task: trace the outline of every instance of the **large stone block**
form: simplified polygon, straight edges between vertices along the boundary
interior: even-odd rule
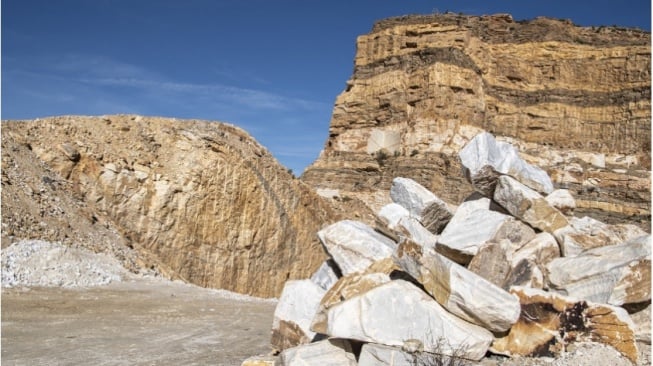
[[[315,332],[325,334],[327,331],[327,312],[329,308],[341,302],[364,293],[378,286],[391,281],[390,274],[396,270],[401,270],[391,257],[374,263],[362,273],[354,273],[341,277],[326,293],[322,298],[311,325],[311,330]]]
[[[317,285],[310,280],[295,280],[286,282],[282,293],[274,313],[271,342],[272,346],[279,350],[282,350],[302,344],[308,343],[312,341],[316,333],[310,330],[311,323],[318,309],[321,300],[325,292],[322,288]]]
[[[552,260],[547,266],[548,277],[551,287],[564,294],[588,301],[618,305],[647,301],[651,300],[651,235],[646,235],[620,245],[605,246],[587,250],[575,257],[563,257]]]
[[[331,336],[402,347],[409,343],[430,353],[436,350],[446,355],[452,355],[462,349],[460,356],[474,360],[480,360],[485,354],[494,336],[488,330],[465,321],[451,314],[429,296],[409,282],[401,280],[394,280],[334,306],[328,310],[328,329],[327,333]]]
[[[364,270],[375,261],[390,257],[396,247],[396,243],[389,238],[377,232],[373,229],[365,224],[360,222],[348,220],[342,220],[323,229],[318,232],[318,237],[340,269],[342,274],[345,275]]]
[[[521,159],[517,150],[510,144],[498,141],[490,133],[484,132],[475,137],[458,153],[464,168],[465,175],[476,189],[488,197],[493,197],[496,181],[500,175],[509,175],[524,184],[539,192],[547,194],[553,192],[553,185],[547,173],[539,168],[531,165]]]
[[[573,217],[568,220],[570,224],[557,230],[553,233],[560,245],[563,256],[568,257],[578,255],[586,250],[599,247],[611,245],[621,244],[627,241],[648,234],[643,230],[635,225],[627,224],[619,224],[613,225],[607,224],[587,216],[581,218]]]
[[[516,180],[508,176],[502,176],[498,178],[494,194],[494,200],[508,211],[512,215],[522,220],[535,228],[551,233],[558,229],[568,225],[566,217],[559,211],[550,205],[539,193]]]
[[[409,274],[419,282],[429,294],[435,298],[437,302],[453,314],[465,320],[483,327],[494,332],[504,332],[517,321],[520,312],[519,303],[516,297],[481,277],[437,253],[423,252],[420,246],[410,243],[402,243],[397,250],[397,261],[405,272]]]
[[[438,238],[436,248],[436,250],[451,259],[462,264],[467,264],[477,254],[480,247],[488,242],[497,242],[504,238],[507,239],[514,234],[522,231],[518,228],[522,225],[513,218],[507,215],[486,209],[481,209],[471,210],[467,209],[467,201],[460,206],[449,223]]]
[[[522,310],[519,320],[510,330],[506,336],[495,340],[492,345],[491,351],[496,353],[513,356],[556,356],[564,352],[567,345],[576,342],[599,342],[613,347],[636,364],[638,357],[635,332],[635,325],[627,313],[623,308],[602,304],[591,303],[536,289],[514,287],[511,292],[519,297]]]
[[[438,234],[451,219],[452,214],[447,205],[447,204],[430,191],[418,183],[411,179],[407,178],[398,177],[393,179],[390,194],[393,201],[407,209],[411,215],[421,222],[423,226],[433,233]]]

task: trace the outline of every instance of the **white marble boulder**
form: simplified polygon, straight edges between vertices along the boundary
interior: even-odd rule
[[[436,352],[432,353],[418,351],[414,352],[406,348],[394,347],[371,343],[363,344],[359,358],[358,366],[400,366],[431,365],[457,365],[455,357],[442,355]],[[462,363],[461,359],[458,360],[458,364]]]
[[[344,220],[333,224],[323,229],[318,232],[318,237],[341,271],[342,275],[363,271],[374,262],[386,258],[391,257],[397,244],[391,239],[377,232],[373,229],[365,224],[357,221],[348,220]]]
[[[428,295],[411,283],[403,280],[394,280],[331,307],[328,311],[328,325],[327,334],[333,337],[350,339],[392,346],[402,347],[410,343],[410,347],[422,349],[427,352],[439,352],[446,355],[453,355],[459,352],[461,357],[473,360],[480,360],[485,354],[493,338],[492,332],[463,320],[451,314]]]
[[[306,280],[292,280],[286,282],[280,298],[274,313],[273,321],[271,342],[272,346],[278,350],[282,350],[302,344],[310,343],[317,334],[310,330],[311,323],[319,307],[320,301],[325,293],[325,290],[310,280]]]
[[[490,133],[484,132],[474,137],[459,153],[466,177],[472,184],[476,190],[488,197],[493,196],[497,178],[502,175],[508,175],[537,191],[547,195],[553,191],[552,181],[545,171],[527,163],[520,157],[517,149],[508,143],[497,141]]]
[[[515,239],[513,233],[517,233],[521,232],[520,226],[524,226],[511,216],[487,209],[479,209],[471,210],[467,208],[468,205],[473,206],[477,203],[473,202],[466,202],[460,205],[453,217],[449,223],[438,238],[435,250],[460,264],[466,265],[471,261],[472,257],[476,255],[480,247],[488,242],[498,242],[502,239]]]
[[[503,332],[507,330],[517,321],[520,311],[518,299],[501,288],[452,261],[437,253],[431,252],[425,252],[417,245],[408,242],[400,244],[396,256],[396,260],[404,271],[417,280],[436,301],[450,312],[460,318],[494,332]]]
[[[577,255],[586,250],[604,246],[620,244],[629,240],[648,234],[637,226],[630,224],[622,224],[610,225],[586,216],[581,218],[573,217],[569,218],[569,225],[552,232],[560,246],[563,256],[568,257]]]
[[[349,341],[341,339],[327,339],[306,345],[302,345],[284,350],[279,357],[280,366],[357,366],[356,359]]]
[[[613,347],[635,364],[639,356],[636,341],[636,327],[629,315],[623,308],[609,305],[592,303],[537,289],[513,287],[510,292],[518,296],[522,309],[521,315],[518,321],[505,336],[495,339],[490,350],[494,353],[512,356],[559,356],[569,344],[576,342],[598,342]]]
[[[341,302],[364,293],[378,286],[391,281],[390,274],[394,271],[400,269],[392,258],[387,258],[374,263],[363,272],[354,273],[341,277],[326,293],[322,298],[311,325],[310,329],[315,332],[325,334],[327,331],[327,313],[329,308]]]
[[[565,257],[554,259],[546,266],[550,287],[560,293],[580,299],[600,303],[619,305],[651,301],[651,235],[646,235],[620,245],[611,245],[587,250],[574,257]]]
[[[494,194],[494,201],[503,207],[512,215],[517,218],[542,231],[552,233],[556,230],[568,225],[568,220],[562,213],[548,203],[539,193],[516,180],[508,176],[502,176],[498,178]]]
[[[435,234],[439,233],[451,218],[452,214],[446,203],[420,184],[409,178],[398,177],[393,180],[390,192],[390,196],[393,202],[402,206],[408,210],[411,216],[417,219],[426,229]]]

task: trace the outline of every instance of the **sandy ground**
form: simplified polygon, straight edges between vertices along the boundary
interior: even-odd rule
[[[238,365],[250,355],[269,353],[269,337],[275,302],[252,299],[217,290],[209,290],[180,283],[147,278],[140,278],[87,289],[41,288],[2,288],[2,365]]]

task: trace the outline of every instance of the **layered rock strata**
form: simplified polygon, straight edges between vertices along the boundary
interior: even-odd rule
[[[333,220],[334,209],[278,163],[269,152],[244,131],[228,124],[132,116],[78,117],[69,116],[17,122],[3,122],[2,131],[3,153],[2,214],[3,237],[29,238],[18,214],[21,209],[18,202],[28,202],[38,195],[62,196],[65,202],[70,194],[83,203],[85,219],[92,226],[107,222],[120,233],[120,239],[139,253],[143,267],[153,267],[163,274],[203,286],[221,288],[264,297],[279,296],[286,280],[307,277],[327,259],[314,233]],[[44,165],[51,173],[43,175],[41,185],[16,192],[4,188],[17,183],[19,179],[4,175],[6,164],[13,164],[11,146],[16,146],[26,157],[24,164]],[[37,238],[56,240],[75,231],[65,230],[50,238],[45,229],[43,234],[33,233]],[[34,214],[37,220],[48,216],[48,211]],[[57,202],[48,202],[48,210],[57,208]],[[70,222],[68,226],[74,229],[80,223]],[[14,202],[16,207],[5,205]]]
[[[304,172],[302,179],[317,188],[338,190],[341,196],[361,198],[375,211],[390,201],[386,194],[394,177],[408,177],[420,183],[448,202],[459,202],[473,190],[460,174],[462,168],[455,153],[480,131],[488,131],[517,148],[521,158],[546,170],[556,188],[567,188],[575,196],[577,215],[589,215],[609,223],[636,221],[645,228],[650,226],[650,179],[651,81],[650,32],[612,27],[577,27],[569,21],[541,18],[528,21],[514,21],[509,15],[479,16],[441,14],[394,18],[377,22],[370,33],[358,38],[353,74],[345,90],[336,100],[327,142],[318,160]]]

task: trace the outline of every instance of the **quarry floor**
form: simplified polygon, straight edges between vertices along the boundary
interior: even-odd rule
[[[218,290],[210,290],[175,282],[152,279],[136,279],[88,289],[40,288],[2,288],[2,324],[1,365],[233,365],[239,365],[249,356],[268,353],[271,323],[276,302],[249,298]]]

